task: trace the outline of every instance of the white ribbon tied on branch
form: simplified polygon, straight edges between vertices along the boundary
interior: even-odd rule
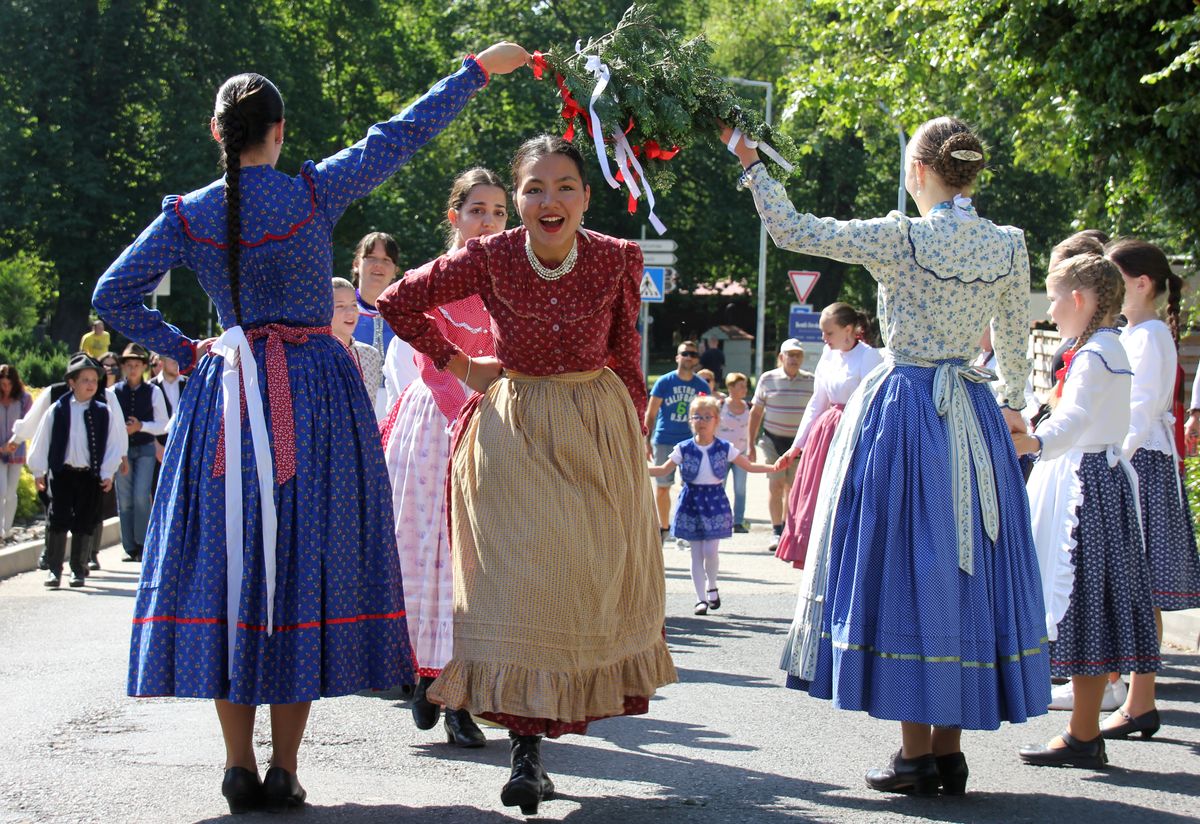
[[[743,142],[748,148],[759,150],[790,174],[795,167],[764,141],[754,141],[745,136],[739,127],[735,127],[732,132],[727,145],[729,152],[736,154],[736,147],[739,141]]]
[[[648,220],[660,236],[666,233],[666,227],[654,213],[655,199],[642,167],[632,149],[619,124],[613,131],[614,155],[623,179],[631,195],[635,200],[640,198],[641,192],[634,175],[642,180],[649,208]],[[594,55],[586,57],[585,68],[597,80],[589,101],[589,117],[592,128],[591,132],[601,170],[607,183],[614,189],[620,189],[621,185],[611,172],[604,145],[605,141],[601,121],[595,110],[595,105],[609,85],[611,72],[599,57]],[[575,46],[576,55],[582,55],[581,41],[577,40]]]

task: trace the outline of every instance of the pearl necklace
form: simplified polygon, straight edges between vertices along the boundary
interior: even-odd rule
[[[542,264],[533,250],[528,232],[525,241],[525,249],[529,263],[539,277],[547,281],[555,281],[572,271],[577,261],[578,236],[575,237],[570,251],[558,267],[551,269]]]

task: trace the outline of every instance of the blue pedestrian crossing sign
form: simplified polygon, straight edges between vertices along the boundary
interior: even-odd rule
[[[666,267],[644,267],[643,276],[640,287],[641,301],[645,303],[656,302],[664,302]]]
[[[819,325],[820,313],[814,312],[810,305],[792,304],[789,316],[789,337],[795,338],[806,343],[821,343],[823,339]]]

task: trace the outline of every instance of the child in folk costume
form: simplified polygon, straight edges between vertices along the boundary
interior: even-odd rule
[[[944,116],[921,125],[907,146],[905,182],[922,216],[916,219],[897,212],[878,219],[842,221],[799,213],[759,160],[757,150],[724,134],[745,169],[742,179],[777,246],[863,265],[877,281],[888,348],[883,366],[872,371],[850,399],[833,439],[822,482],[795,616],[781,663],[789,675],[788,686],[900,724],[902,747],[887,767],[867,772],[866,781],[874,790],[928,795],[964,793],[969,772],[961,747],[961,729],[991,729],[1047,712],[1049,678],[1044,615],[1024,484],[1008,433],[1021,430],[1029,315],[1029,260],[1021,231],[979,218],[968,197],[984,164],[984,147],[966,124]],[[980,330],[995,320],[1004,409],[984,384],[992,376],[969,367]]]
[[[729,442],[745,455],[749,449],[749,423],[751,407],[745,400],[748,393],[748,377],[740,372],[730,372],[726,377],[727,396],[722,402],[717,437]],[[732,479],[734,492],[733,509],[733,533],[744,534],[749,531],[744,522],[745,514],[747,473],[739,466],[731,465],[728,477]]]
[[[1027,764],[1097,768],[1108,762],[1099,722],[1101,702],[1109,672],[1124,670],[1153,674],[1160,664],[1146,556],[1142,536],[1134,470],[1122,456],[1122,444],[1129,433],[1131,371],[1127,355],[1112,324],[1121,303],[1123,285],[1118,267],[1099,255],[1085,254],[1068,259],[1050,272],[1047,282],[1051,316],[1064,336],[1077,338],[1055,392],[1061,394],[1050,417],[1040,423],[1034,435],[1013,434],[1016,451],[1040,456],[1029,481],[1032,524],[1040,561],[1053,675],[1072,678],[1074,702],[1067,730],[1047,745],[1021,748],[1020,756]]]
[[[1123,453],[1137,472],[1139,501],[1158,633],[1161,639],[1161,611],[1200,608],[1200,563],[1190,510],[1179,467],[1172,408],[1178,360],[1179,303],[1182,279],[1171,271],[1167,258],[1156,245],[1129,237],[1111,243],[1106,254],[1121,271],[1125,289],[1123,312],[1128,322],[1119,335],[1133,370],[1130,427],[1123,443]],[[1155,702],[1155,673],[1134,671],[1127,699],[1101,727],[1106,739],[1123,738],[1138,731],[1147,739],[1160,727]],[[1158,303],[1166,297],[1167,323],[1159,319]]]
[[[692,555],[692,577],[697,597],[693,614],[704,615],[709,609],[718,610],[721,604],[717,583],[720,540],[732,536],[733,518],[723,484],[732,465],[749,472],[775,472],[774,465],[753,463],[735,446],[715,436],[721,416],[721,402],[712,396],[698,396],[689,405],[689,418],[694,437],[677,444],[666,461],[658,466],[651,465],[648,473],[653,477],[666,475],[678,465],[683,481],[683,487],[672,518],[672,535],[689,542]]]
[[[354,334],[359,322],[360,316],[354,285],[348,280],[339,276],[332,279],[334,309],[331,324],[331,332],[346,348],[362,376],[365,390],[373,403],[377,391],[383,381],[383,358],[374,347],[355,339]]]
[[[882,355],[862,339],[869,330],[869,317],[845,303],[835,303],[823,309],[819,322],[825,344],[825,349],[815,371],[815,392],[807,406],[792,446],[783,456],[785,466],[800,457],[801,463],[789,495],[785,527],[776,556],[798,568],[803,568],[810,536],[820,483],[830,444],[846,403],[866,375],[883,361]]]
[[[128,689],[131,694],[215,699],[226,750],[223,793],[232,812],[304,806],[307,794],[296,777],[298,754],[313,699],[393,687],[413,678],[388,484],[376,419],[347,349],[330,335],[332,231],[346,209],[389,179],[420,147],[440,133],[495,73],[508,73],[530,61],[522,48],[502,42],[473,57],[401,113],[371,127],[364,139],[319,162],[305,161],[296,177],[277,169],[285,132],[283,100],[275,86],[259,74],[241,74],[223,83],[209,129],[220,147],[226,176],[184,196],[166,198],[163,211],[101,277],[92,299],[97,312],[123,333],[195,370],[175,417],[146,541],[146,556],[136,600]],[[217,307],[224,333],[216,342],[192,340],[142,304],[144,296],[176,265],[192,269]],[[264,781],[258,775],[253,722],[259,704],[271,704],[272,756]]]
[[[85,585],[93,531],[97,528],[103,493],[110,490],[125,450],[125,425],[120,406],[103,403],[105,396],[97,393],[104,377],[102,367],[81,351],[70,359],[65,379],[70,390],[59,398],[42,418],[31,444],[28,464],[40,491],[48,491],[50,503],[47,509],[46,550],[45,555],[49,571],[45,585],[54,589],[60,585],[68,532],[72,535],[70,559],[71,587],[77,588]]]
[[[412,702],[413,721],[419,729],[431,729],[438,721],[441,706],[428,700],[427,691],[451,657],[453,648],[454,584],[446,495],[453,425],[473,391],[448,372],[440,371],[427,355],[416,354],[420,375],[407,386],[383,424],[384,454],[392,482],[395,531],[404,584],[409,633],[419,678]],[[501,179],[489,169],[475,168],[460,174],[452,186],[447,207],[449,251],[457,250],[469,240],[503,231],[507,220],[507,198]],[[490,316],[477,294],[427,312],[440,333],[474,358],[494,355]],[[463,747],[483,747],[487,741],[466,708],[446,710],[444,724],[447,741]]]

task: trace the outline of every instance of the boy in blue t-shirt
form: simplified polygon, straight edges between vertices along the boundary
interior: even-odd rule
[[[656,381],[651,391],[644,422],[648,434],[647,455],[657,466],[663,464],[677,444],[692,436],[687,413],[692,400],[699,395],[709,394],[708,382],[694,374],[699,358],[697,343],[685,340],[678,346],[676,358],[677,369],[662,376]],[[664,536],[668,533],[671,505],[670,490],[675,480],[675,471],[656,478],[656,503],[660,524],[660,532]]]

